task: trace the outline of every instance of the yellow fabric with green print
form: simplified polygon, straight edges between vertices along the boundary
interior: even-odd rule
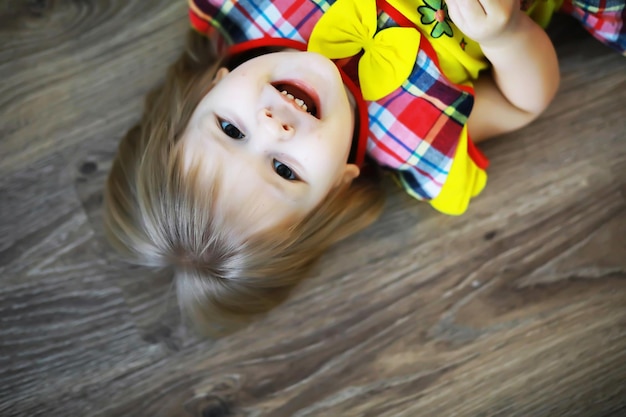
[[[388,3],[414,23],[428,39],[437,54],[441,69],[450,81],[459,84],[466,84],[471,80],[476,79],[481,70],[488,68],[488,64],[478,44],[465,36],[460,31],[452,22],[447,13],[447,7],[442,0],[424,0],[422,6],[415,7],[416,3],[400,0],[388,0]]]
[[[387,0],[390,4],[415,24],[428,39],[437,54],[441,69],[448,79],[454,83],[467,85],[477,78],[480,71],[488,68],[489,64],[483,54],[479,44],[468,38],[458,29],[450,19],[447,12],[447,7],[443,0],[423,0],[423,6],[415,7],[415,3],[404,0]],[[548,24],[554,12],[561,7],[563,0],[522,0],[522,7],[531,18],[541,26],[545,28]]]

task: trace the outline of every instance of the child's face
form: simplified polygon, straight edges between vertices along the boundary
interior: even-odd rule
[[[337,69],[331,61],[321,55],[305,52],[278,52],[260,56],[243,63],[231,72],[221,69],[217,74],[213,88],[202,100],[194,112],[184,136],[187,161],[195,157],[200,158],[203,166],[211,167],[219,161],[228,201],[229,209],[244,209],[249,213],[250,227],[266,228],[274,225],[289,216],[301,216],[309,212],[335,187],[358,176],[360,171],[356,165],[346,163],[351,145],[354,126],[354,109]]]

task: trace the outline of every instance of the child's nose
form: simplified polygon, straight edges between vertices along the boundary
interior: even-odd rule
[[[264,108],[260,113],[260,118],[261,124],[269,130],[271,134],[281,140],[290,139],[296,131],[292,123],[282,117],[270,108]]]

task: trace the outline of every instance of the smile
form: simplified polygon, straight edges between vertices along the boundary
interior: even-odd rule
[[[318,119],[321,117],[321,108],[319,103],[319,99],[315,91],[310,88],[309,87],[293,81],[282,81],[280,82],[272,83],[272,86],[287,100],[293,103],[296,108],[309,114]]]

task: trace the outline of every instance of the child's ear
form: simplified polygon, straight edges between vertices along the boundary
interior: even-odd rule
[[[355,164],[346,164],[341,181],[343,184],[350,183],[356,178],[360,175],[360,171],[359,167]]]
[[[229,71],[228,69],[224,67],[220,67],[216,73],[214,77],[212,82],[212,86],[213,86],[218,83],[221,79],[229,73]]]

